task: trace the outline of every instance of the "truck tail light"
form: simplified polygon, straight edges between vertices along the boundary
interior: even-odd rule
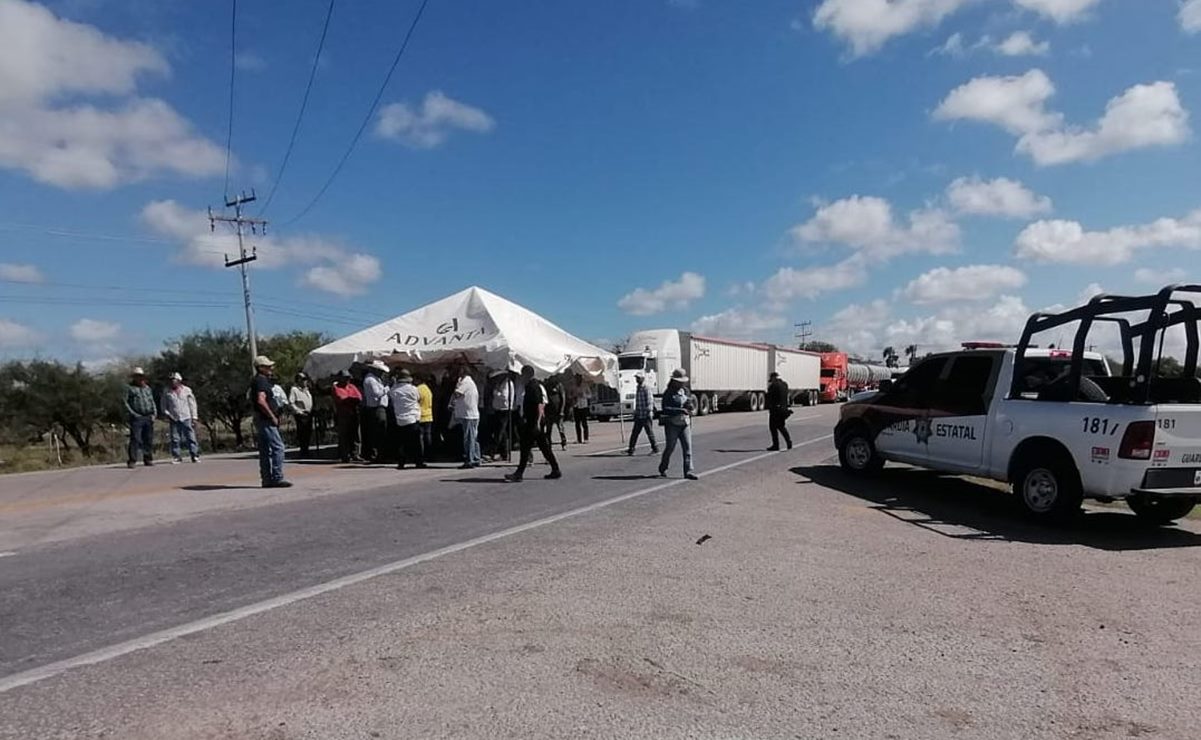
[[[1145,460],[1151,460],[1155,434],[1155,421],[1138,421],[1127,424],[1118,452],[1118,457],[1122,459]]]

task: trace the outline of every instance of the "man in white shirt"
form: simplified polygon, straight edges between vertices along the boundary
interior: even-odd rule
[[[494,456],[502,456],[508,460],[512,446],[511,440],[512,414],[514,410],[515,391],[513,382],[508,371],[499,371],[493,375],[492,393],[489,403],[488,433],[491,443],[490,453]]]
[[[453,418],[462,429],[464,462],[461,469],[481,467],[481,455],[478,441],[479,413],[479,394],[477,386],[470,375],[468,366],[464,365],[459,368],[459,378],[453,394]]]
[[[288,394],[288,405],[295,421],[300,458],[305,458],[309,457],[313,420],[313,401],[311,392],[309,388],[309,377],[301,371],[295,377],[294,383]]]
[[[190,458],[193,463],[199,462],[199,447],[195,434],[194,424],[199,421],[197,402],[193,391],[184,384],[180,373],[176,372],[170,376],[171,386],[163,395],[162,400],[163,414],[168,418],[170,426],[170,450],[173,465],[181,462],[181,442],[186,444],[190,454]]]
[[[388,400],[387,389],[380,377],[388,372],[388,366],[377,360],[367,366],[363,384],[363,433],[362,456],[369,463],[377,463],[382,456],[387,433],[387,410]]]
[[[422,446],[419,422],[421,414],[419,389],[413,384],[413,376],[406,370],[402,370],[395,376],[395,382],[389,393],[389,403],[397,426],[398,444],[398,470],[403,470],[411,459],[417,468],[426,468]]]

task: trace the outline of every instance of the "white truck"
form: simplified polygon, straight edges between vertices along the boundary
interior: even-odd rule
[[[888,460],[954,473],[982,476],[1010,483],[1022,507],[1035,518],[1063,520],[1077,513],[1084,497],[1104,501],[1124,500],[1143,520],[1162,525],[1187,515],[1201,499],[1201,379],[1197,376],[1199,308],[1186,295],[1201,293],[1201,285],[1169,286],[1149,297],[1098,296],[1084,306],[1059,314],[1031,315],[1017,347],[983,346],[927,357],[878,392],[844,406],[834,434],[842,467],[852,475],[877,471]],[[1089,351],[1091,330],[1105,326],[1118,329],[1122,355],[1121,368],[1112,374],[1104,355]],[[1030,341],[1047,331],[1053,337],[1072,324],[1077,327],[1072,349],[1039,349]],[[1163,340],[1165,333],[1183,342],[1184,358],[1175,377],[1167,377]]]
[[[616,393],[599,389],[591,405],[591,414],[602,421],[633,412],[636,374],[642,373],[657,398],[661,397],[674,370],[682,367],[690,377],[690,386],[697,400],[698,414],[702,415],[732,408],[760,411],[766,409],[766,388],[769,374],[775,369],[789,385],[794,401],[808,405],[816,403],[820,387],[821,358],[819,354],[766,344],[700,336],[677,329],[641,330],[631,336],[625,352],[619,354],[619,378]]]

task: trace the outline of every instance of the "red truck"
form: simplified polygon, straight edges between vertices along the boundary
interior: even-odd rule
[[[877,388],[881,380],[892,378],[893,369],[882,365],[870,364],[852,360],[843,352],[828,352],[821,354],[821,385],[820,398],[821,402],[838,402],[847,400],[851,395],[860,391]]]

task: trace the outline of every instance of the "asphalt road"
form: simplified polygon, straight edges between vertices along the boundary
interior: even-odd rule
[[[798,414],[793,452],[765,455],[765,416],[739,415],[703,419],[696,441],[701,481],[659,480],[654,459],[572,447],[561,482],[500,483],[501,469],[380,478],[372,485],[242,508],[219,507],[168,522],[47,541],[0,560],[0,737],[410,738],[417,737],[1194,737],[1200,711],[1201,612],[1194,586],[1201,554],[1197,525],[1147,530],[1122,511],[1093,511],[1067,530],[1028,525],[996,489],[900,468],[868,483],[846,479],[830,462],[832,408]]]

